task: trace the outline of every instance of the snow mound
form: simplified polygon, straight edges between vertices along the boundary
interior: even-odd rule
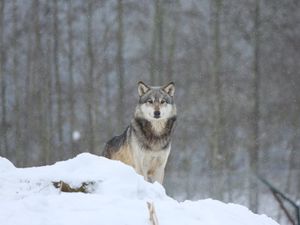
[[[9,170],[11,170],[15,168],[13,164],[8,160],[0,156],[0,174],[5,172]]]
[[[159,183],[149,184],[130,167],[122,163],[93,155],[84,153],[70,160],[59,162],[50,166],[26,168],[16,168],[7,160],[0,157],[0,224],[7,225],[77,225],[87,224],[92,225],[109,224],[125,224],[136,225],[149,224],[149,214],[146,202],[154,202],[157,216],[160,224],[172,224],[235,225],[251,225],[255,224],[266,225],[279,225],[266,216],[254,214],[245,207],[233,204],[226,204],[219,201],[208,199],[194,202],[188,201],[180,203],[167,196],[163,187]],[[54,187],[53,182],[63,181],[74,187],[78,187],[84,182],[93,184],[89,194],[79,193],[65,193]]]

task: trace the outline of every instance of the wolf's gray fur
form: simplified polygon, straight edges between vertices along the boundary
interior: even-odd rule
[[[128,126],[122,134],[118,136],[113,137],[112,139],[107,142],[105,148],[103,152],[103,156],[108,157],[106,158],[111,158],[111,157],[113,153],[118,151],[125,143],[128,135],[127,134],[130,128],[130,126]]]
[[[111,159],[119,160],[133,167],[139,174],[143,175],[145,179],[152,182],[157,181],[161,183],[163,182],[164,170],[171,147],[171,136],[173,132],[176,119],[176,106],[174,102],[174,93],[175,89],[174,82],[162,87],[150,87],[140,81],[138,85],[139,98],[139,102],[136,108],[133,120],[123,133],[119,136],[117,136],[108,141],[103,152],[104,156]]]
[[[142,148],[142,149],[147,150],[155,151],[164,150],[168,147],[169,147],[171,140],[171,136],[173,129],[174,124],[176,120],[176,116],[173,116],[167,120],[166,124],[164,128],[161,133],[157,134],[156,134],[152,131],[151,122],[143,118],[136,118],[133,120],[131,128],[137,137]]]

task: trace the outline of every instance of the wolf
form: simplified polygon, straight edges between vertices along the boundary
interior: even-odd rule
[[[138,103],[135,109],[134,115],[130,124],[121,135],[114,137],[106,143],[104,150],[102,155],[110,159],[122,161],[124,163],[133,167],[137,173],[143,176],[146,181],[153,182],[157,181],[162,184],[164,177],[164,171],[171,148],[171,138],[175,125],[177,113],[176,106],[174,101],[175,85],[173,81],[164,86],[156,87],[146,85],[144,82],[140,81],[138,84]]]

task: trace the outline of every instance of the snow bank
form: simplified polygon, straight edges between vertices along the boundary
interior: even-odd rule
[[[266,216],[254,214],[245,207],[233,204],[226,204],[210,199],[193,202],[187,201],[180,203],[167,196],[163,187],[159,183],[149,184],[130,167],[119,162],[110,160],[90,154],[84,153],[70,160],[59,162],[51,166],[36,167],[20,169],[15,167],[7,160],[0,157],[0,225],[75,225],[79,224],[98,225],[125,224],[136,225],[149,224],[149,215],[146,202],[154,202],[158,219],[160,224],[173,224],[224,225],[228,224],[233,225],[279,225]],[[52,182],[62,180],[74,187],[78,187],[84,182],[94,182],[90,188],[91,194],[77,193],[67,193],[61,192],[53,186]]]

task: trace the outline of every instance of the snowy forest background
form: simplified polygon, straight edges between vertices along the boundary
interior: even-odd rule
[[[265,213],[284,224],[286,220],[273,197],[266,187],[261,184],[253,174],[259,173],[279,189],[294,199],[300,199],[300,11],[300,2],[296,0],[184,0],[97,0],[51,0],[0,0],[0,154],[10,160],[18,167],[43,165],[70,158],[81,152],[101,153],[105,143],[114,135],[120,134],[130,122],[137,99],[137,83],[140,79],[151,85],[162,85],[170,81],[176,81],[176,100],[178,111],[178,120],[166,173],[165,186],[168,194],[180,200],[185,199],[213,198],[228,202],[241,203],[260,213]]]

